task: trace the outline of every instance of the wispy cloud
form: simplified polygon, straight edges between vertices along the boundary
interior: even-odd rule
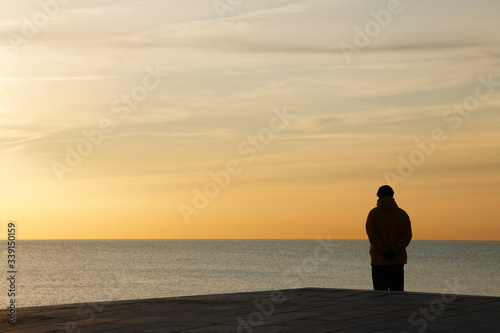
[[[82,8],[68,9],[64,10],[63,15],[67,16],[78,15],[76,16],[85,15],[89,15],[93,16],[100,15],[121,15],[131,13],[138,7],[134,6],[131,6],[129,2],[128,4],[124,5],[106,6],[80,7]]]
[[[30,76],[24,77],[0,77],[0,82],[4,81],[5,82],[13,82],[36,81],[86,81],[97,80],[112,79],[117,78],[120,76],[112,75],[86,75],[82,76],[63,76],[41,77],[34,77]]]
[[[19,151],[23,150],[28,147],[27,144],[30,143],[37,142],[45,136],[38,132],[20,129],[2,129],[0,136],[0,150],[5,153]]]

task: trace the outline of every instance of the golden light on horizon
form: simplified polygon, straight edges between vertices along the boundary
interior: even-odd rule
[[[366,239],[364,225],[369,210],[375,206],[377,187],[393,182],[397,203],[410,214],[416,239],[500,240],[499,214],[500,182],[498,171],[500,84],[498,51],[499,4],[464,1],[451,11],[445,3],[408,3],[396,10],[387,26],[381,26],[370,12],[387,10],[387,3],[320,2],[297,4],[246,2],[221,18],[211,4],[162,2],[129,4],[118,2],[111,4],[74,3],[61,7],[56,17],[27,35],[26,19],[42,9],[18,3],[3,4],[1,32],[7,37],[0,44],[3,67],[0,79],[1,218],[19,222],[19,239],[85,239],[228,238],[303,239],[307,238]],[[368,23],[380,25],[378,33],[364,31]],[[347,55],[340,46],[354,45],[358,51]]]

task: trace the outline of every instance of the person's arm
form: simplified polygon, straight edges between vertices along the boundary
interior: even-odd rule
[[[392,250],[397,254],[398,254],[404,250],[409,244],[412,238],[411,222],[408,215],[405,213],[406,220],[405,221],[403,233],[397,242],[392,246]]]
[[[367,218],[366,226],[366,230],[370,243],[377,252],[381,252],[382,253],[386,250],[386,246],[385,245],[379,236],[376,230],[376,226],[375,221],[373,217],[373,213],[370,211]]]

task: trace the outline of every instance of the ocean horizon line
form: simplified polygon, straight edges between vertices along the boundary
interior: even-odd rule
[[[231,241],[291,241],[295,240],[299,241],[312,240],[323,240],[352,241],[356,240],[363,241],[368,241],[368,238],[324,238],[319,237],[315,238],[51,238],[35,239],[31,238],[29,239],[18,238],[17,241],[57,241],[55,240],[68,241],[141,241],[154,240],[159,241],[163,240],[174,241],[203,241],[201,240],[210,241],[220,241],[224,240]],[[464,242],[468,241],[473,242],[498,242],[500,239],[417,239],[413,238],[412,241],[459,241]]]

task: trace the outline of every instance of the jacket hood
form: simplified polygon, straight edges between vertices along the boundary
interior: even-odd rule
[[[387,196],[383,196],[377,200],[377,207],[381,208],[382,210],[393,211],[391,210],[396,210],[398,207],[393,197]]]

